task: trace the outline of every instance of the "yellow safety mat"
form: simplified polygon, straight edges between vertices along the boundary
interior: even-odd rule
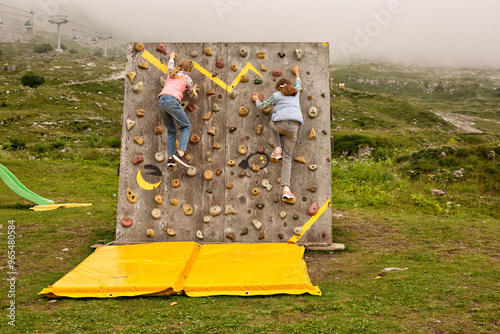
[[[30,208],[30,210],[37,211],[45,211],[54,210],[60,208],[70,208],[83,207],[92,206],[92,204],[90,203],[68,203],[66,204],[55,204],[41,205],[35,206]]]
[[[321,295],[320,289],[311,284],[303,258],[304,248],[293,244],[209,244],[201,245],[194,242],[168,242],[145,244],[101,247],[65,276],[39,293],[51,298],[64,297],[92,297],[105,298],[125,296],[152,295],[156,296],[184,292],[189,296],[194,297],[217,295],[229,295],[248,296],[278,294],[304,294]]]
[[[293,244],[208,244],[202,246],[196,260],[193,264],[184,286],[185,293],[191,297],[196,297],[216,295],[229,295],[248,296],[278,294],[301,294],[308,293],[314,295],[322,295],[318,287],[313,287],[308,276],[306,265],[303,259],[304,248]]]

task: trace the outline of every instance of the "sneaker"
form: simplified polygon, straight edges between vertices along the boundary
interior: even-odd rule
[[[176,166],[176,161],[172,158],[174,157],[169,157],[167,161],[167,166],[168,168],[172,168]]]
[[[282,159],[282,151],[281,147],[277,146],[273,151],[271,155],[271,159],[277,160]]]
[[[289,187],[287,186],[283,186],[282,194],[282,198],[291,199],[295,198],[294,197],[294,196],[291,192]]]
[[[173,156],[174,159],[182,165],[186,167],[191,167],[191,164],[189,162],[185,157],[185,155],[184,155],[181,157],[180,157],[178,152],[176,152]]]

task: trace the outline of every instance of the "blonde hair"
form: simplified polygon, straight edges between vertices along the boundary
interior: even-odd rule
[[[184,59],[180,59],[176,67],[173,68],[168,74],[169,77],[174,78],[176,74],[180,71],[187,71],[192,69],[193,68],[193,64],[192,61]]]
[[[298,90],[294,88],[294,87],[290,81],[284,78],[283,78],[279,80],[276,85],[276,89],[286,96],[295,96],[298,92]]]

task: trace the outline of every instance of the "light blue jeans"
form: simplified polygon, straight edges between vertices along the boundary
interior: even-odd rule
[[[158,100],[158,108],[168,133],[167,150],[168,156],[171,157],[176,151],[175,143],[176,144],[177,129],[176,125],[178,125],[180,129],[180,136],[178,149],[185,151],[188,143],[191,131],[191,125],[185,112],[182,108],[179,101],[176,97],[169,95],[161,95]]]

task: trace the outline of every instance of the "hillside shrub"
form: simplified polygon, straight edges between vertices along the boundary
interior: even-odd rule
[[[54,48],[48,43],[45,43],[37,45],[34,47],[34,51],[38,53],[44,53],[49,52],[54,50]]]
[[[359,148],[364,146],[367,147],[374,147],[376,142],[375,140],[367,136],[356,134],[346,134],[334,139],[334,144],[333,151],[336,156],[343,154],[351,155],[359,153]]]
[[[17,136],[9,138],[11,145],[11,149],[16,150],[22,150],[26,148],[26,145],[27,141],[25,138]]]
[[[35,88],[41,85],[45,82],[45,78],[43,76],[32,73],[33,72],[29,72],[27,73],[21,77],[21,81],[22,85],[32,87],[30,88]]]
[[[78,52],[76,49],[72,48],[67,51],[71,54],[74,54]]]
[[[103,57],[104,53],[101,49],[98,49],[93,52],[93,56],[99,57]]]
[[[61,43],[60,47],[61,47],[62,50],[67,50],[67,46],[66,45]]]

